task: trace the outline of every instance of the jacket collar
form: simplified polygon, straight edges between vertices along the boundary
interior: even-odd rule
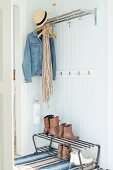
[[[35,29],[33,32],[33,36],[36,36],[37,38],[38,34],[36,30]]]

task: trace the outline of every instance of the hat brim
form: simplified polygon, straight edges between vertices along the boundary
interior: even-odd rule
[[[49,13],[47,11],[47,15],[43,23],[39,25],[36,25],[36,28],[39,28],[43,26],[47,21],[49,17]]]

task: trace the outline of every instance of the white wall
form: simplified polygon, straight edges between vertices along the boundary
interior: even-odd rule
[[[92,78],[71,78],[69,79],[65,78],[59,79],[58,77],[54,85],[54,93],[52,102],[49,109],[48,109],[42,113],[45,114],[52,113],[50,114],[60,115],[62,121],[72,123],[74,132],[79,135],[81,139],[87,140],[101,145],[101,166],[105,168],[107,167],[107,102],[107,66],[106,35],[106,1],[100,0],[90,1],[92,0],[86,0],[82,1],[78,0],[56,0],[57,4],[56,8],[51,6],[51,1],[47,0],[46,1],[36,0],[28,0],[27,3],[28,7],[27,18],[27,33],[28,33],[34,30],[33,17],[34,11],[39,8],[43,8],[49,11],[52,16],[58,15],[74,9],[83,8],[92,9],[96,7],[98,8],[98,24],[96,27],[94,24],[94,20],[93,16],[88,16],[80,20],[73,20],[71,23],[71,27],[69,28],[67,23],[60,24],[55,28],[57,33],[56,45],[57,63],[57,70],[68,69],[96,69],[96,76]],[[29,118],[28,127],[29,136],[28,140],[29,152],[33,150],[31,138],[33,133],[40,132],[41,128],[32,124],[32,101],[34,97],[41,96],[41,79],[34,78],[33,83],[28,85],[28,120]]]
[[[1,87],[1,83],[3,79],[3,59],[2,48],[3,44],[2,39],[3,41],[2,33],[3,31],[2,26],[3,28],[3,24],[2,21],[3,23],[2,19],[3,15],[2,10],[2,4],[0,0],[0,26],[1,24],[0,31],[0,62],[1,60],[0,65],[0,89]],[[3,124],[2,122],[3,118],[2,114],[3,112],[3,97],[1,93],[0,94],[0,145],[2,145],[2,141],[1,138],[2,140],[3,128],[2,130]],[[2,150],[0,147],[0,170],[2,169]]]
[[[113,121],[112,123],[113,117],[113,46],[112,48],[113,40],[113,20],[112,22],[113,15],[113,11],[112,6],[113,8],[113,2],[112,0],[108,0],[107,3],[107,34],[108,40],[107,38],[108,45],[107,43],[108,51],[108,168],[111,168],[113,165],[113,161],[112,161],[113,159],[111,155],[112,155],[113,145],[113,135],[112,131],[113,127]]]

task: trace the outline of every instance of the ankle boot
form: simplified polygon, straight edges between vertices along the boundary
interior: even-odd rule
[[[68,160],[70,158],[70,154],[72,150],[70,146],[63,145],[62,156],[62,157],[64,160]]]
[[[65,123],[64,123],[60,125],[59,128],[59,138],[62,138],[64,134],[64,126],[67,124]]]
[[[49,134],[57,137],[59,136],[59,116],[58,116],[56,117],[55,117],[51,119],[50,120],[50,127]]]
[[[59,144],[58,147],[57,154],[60,159],[62,156],[63,145],[61,144]]]
[[[63,137],[67,139],[75,141],[79,139],[79,137],[75,136],[72,131],[72,124],[66,124],[64,128],[64,133]]]
[[[44,117],[44,127],[45,125],[44,129],[44,133],[47,134],[49,133],[50,125],[50,119],[54,117],[54,115],[48,115]]]

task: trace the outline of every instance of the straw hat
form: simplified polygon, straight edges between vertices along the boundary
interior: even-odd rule
[[[48,18],[48,12],[44,11],[46,10],[40,9],[36,11],[34,15],[34,19],[33,17],[35,23],[37,26],[37,28],[39,28],[45,24]]]

